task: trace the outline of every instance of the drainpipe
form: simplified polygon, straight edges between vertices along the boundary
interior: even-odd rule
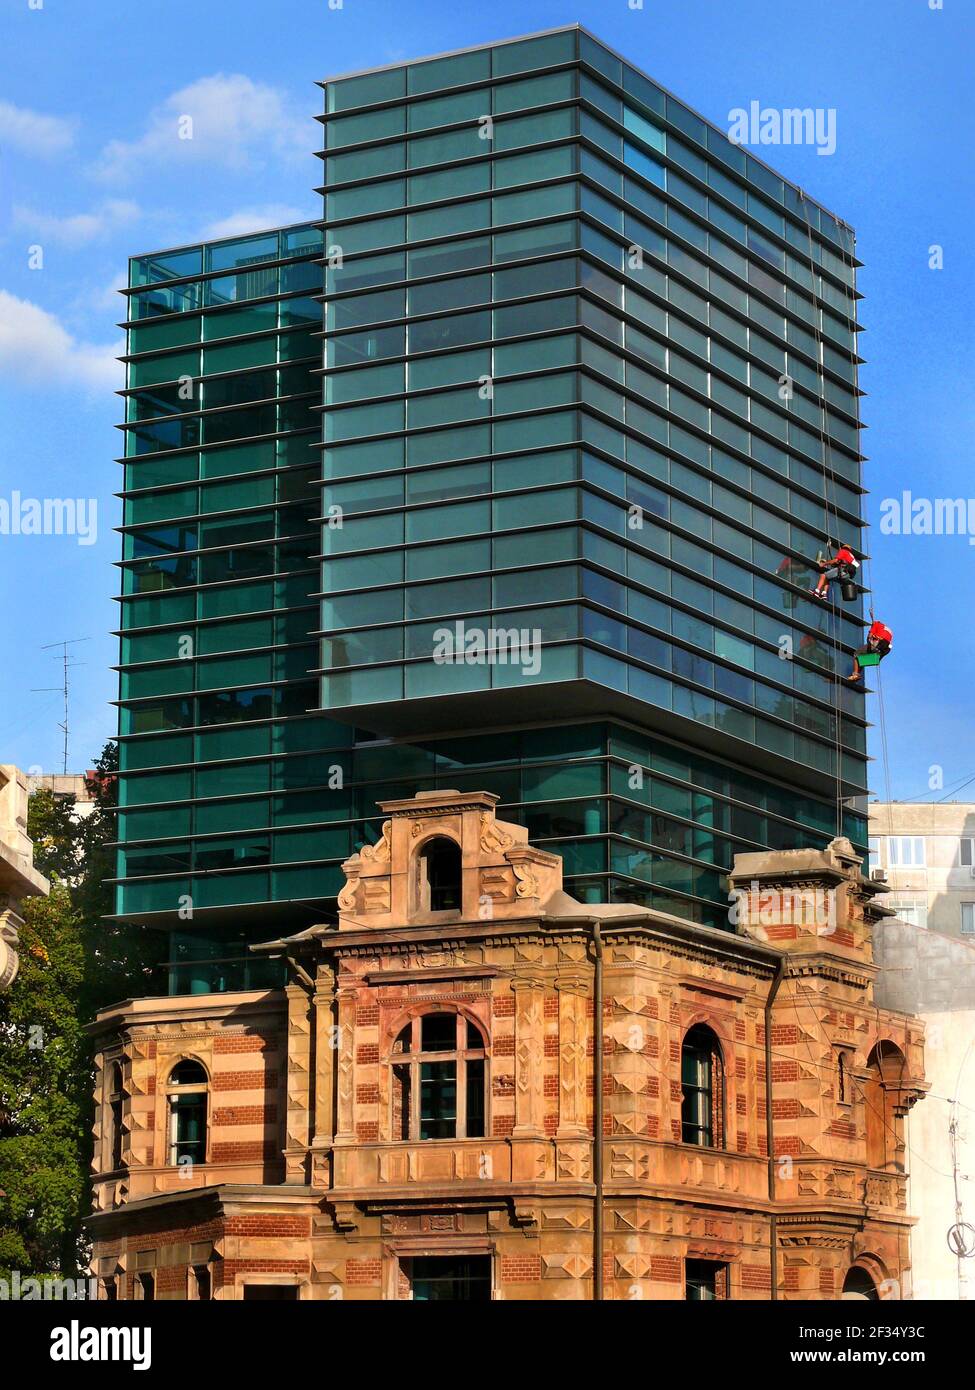
[[[778,1297],[778,1269],[777,1218],[775,1210],[776,1190],[772,1085],[772,1011],[777,994],[785,974],[785,959],[783,955],[779,961],[766,1001],[764,1011],[766,1089],[766,1130],[768,1165],[768,1191],[770,1203],[769,1224],[771,1291],[771,1298],[774,1302]]]
[[[603,1072],[603,945],[598,921],[592,921],[592,936],[594,959],[593,993],[594,999],[594,1110],[593,1177],[594,1181],[593,1284],[593,1301],[602,1301],[604,1296],[603,1253],[604,1242],[603,1221],[603,1143],[604,1121]]]

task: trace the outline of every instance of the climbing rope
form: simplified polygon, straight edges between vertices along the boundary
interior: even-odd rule
[[[882,757],[884,773],[885,796],[888,820],[888,836],[893,835],[890,765],[887,734],[887,726],[881,668],[879,664],[875,669]],[[863,563],[864,587],[869,595],[868,610],[871,626],[876,619],[873,603],[873,587],[870,554],[865,549]],[[851,347],[849,356],[854,380],[854,388],[858,387],[858,366],[855,353]],[[846,319],[848,331],[853,335],[853,316],[847,312]],[[845,249],[841,247],[841,261],[847,266]],[[807,212],[807,234],[811,243],[811,229]],[[853,271],[851,251],[849,266]]]
[[[827,409],[825,391],[825,360],[821,322],[821,308],[817,300],[817,272],[811,222],[807,200],[800,189],[799,194],[806,224],[814,329],[817,348],[817,378],[819,385],[819,429],[821,457],[823,468],[823,497],[828,532],[831,522],[837,546],[840,542],[838,510],[836,505],[834,480],[834,499],[830,501],[830,484],[833,472],[831,449],[827,427]],[[834,766],[836,793],[836,835],[842,834],[844,805],[842,763],[842,677],[839,669],[841,621],[833,585],[829,585],[829,596],[833,658],[834,712]],[[856,381],[855,353],[851,347],[849,354]],[[852,335],[851,316],[847,315],[848,327]]]

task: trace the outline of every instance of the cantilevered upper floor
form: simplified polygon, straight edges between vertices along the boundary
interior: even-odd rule
[[[810,595],[818,557],[841,540],[862,548],[855,268],[852,231],[579,27],[324,83],[325,372],[323,438],[321,709],[387,735],[503,725],[517,719],[614,713],[821,790],[840,781],[847,793],[866,787],[864,698],[838,680],[862,636],[862,601],[826,606]]]

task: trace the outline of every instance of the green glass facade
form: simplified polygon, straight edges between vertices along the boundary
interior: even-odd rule
[[[492,789],[537,842],[564,855],[570,888],[585,898],[633,899],[719,925],[726,923],[725,871],[735,850],[823,843],[835,832],[836,784],[850,798],[867,787],[864,698],[838,681],[862,635],[860,602],[832,609],[809,596],[816,556],[838,540],[861,544],[855,269],[851,231],[578,28],[324,83],[324,223],[134,259],[130,295],[122,644],[120,914],[175,928],[173,988],[240,974],[234,943],[282,915],[298,929],[328,911],[346,854],[377,833],[375,800],[433,786]],[[484,639],[488,656],[443,659],[444,636]],[[863,818],[849,811],[843,829],[863,844]],[[503,652],[497,632],[524,633],[519,650]]]

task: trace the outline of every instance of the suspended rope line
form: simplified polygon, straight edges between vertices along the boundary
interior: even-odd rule
[[[821,459],[823,467],[823,493],[828,533],[832,522],[832,532],[838,548],[840,543],[838,509],[834,498],[830,500],[830,485],[833,467],[827,424],[828,419],[825,390],[825,360],[820,307],[817,296],[817,274],[811,223],[807,200],[800,191],[807,231],[810,284],[813,306],[813,318],[817,351],[817,378],[819,385],[819,428]],[[841,656],[839,648],[841,625],[834,587],[829,585],[829,596],[833,658],[834,721],[835,834],[842,835],[843,823],[842,718],[842,678],[839,668]],[[855,370],[854,354],[851,347],[851,364]]]
[[[876,688],[878,700],[878,719],[881,738],[881,747],[884,775],[885,794],[887,810],[888,838],[892,839],[894,834],[893,817],[893,805],[891,795],[891,783],[887,733],[887,726],[881,669],[879,665],[875,668],[876,674]],[[864,565],[864,576],[872,596],[872,583],[869,561],[865,556]],[[872,625],[875,618],[873,605],[871,600],[869,611]]]
[[[882,674],[879,665],[875,669],[881,742],[889,837],[893,838],[893,822],[890,771]],[[871,562],[869,552],[864,551],[863,565],[864,585],[868,594],[868,611],[872,627],[876,617],[873,602],[873,587]],[[858,390],[858,366],[854,349],[851,344],[849,353],[854,385]],[[846,319],[848,332],[853,336],[853,316],[847,312]],[[811,227],[807,211],[807,233],[810,244],[810,259],[812,259],[812,246]],[[840,253],[844,267],[848,265],[844,248]],[[850,261],[851,279],[853,278],[852,251]],[[823,400],[825,402],[825,378]],[[817,324],[820,317],[817,310]]]

